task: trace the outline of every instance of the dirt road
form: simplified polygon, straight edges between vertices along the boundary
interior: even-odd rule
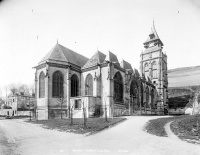
[[[144,155],[180,155],[198,155],[200,151],[200,146],[198,145],[188,143],[175,138],[173,136],[167,137],[159,137],[146,133],[143,129],[146,122],[151,119],[158,118],[158,116],[151,117],[139,116],[133,116],[131,117],[127,117],[128,119],[127,121],[123,122],[115,127],[108,129],[96,134],[90,136],[61,132],[53,130],[44,129],[37,125],[26,123],[21,120],[0,120],[0,132],[4,137],[4,141],[9,142],[4,148],[7,147],[7,149],[1,149],[3,155],[9,154],[20,155],[45,155],[78,154],[76,155],[89,154],[93,155],[96,154],[126,154],[137,155],[135,154]]]

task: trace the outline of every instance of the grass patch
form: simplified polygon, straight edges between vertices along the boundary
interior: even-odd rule
[[[178,119],[182,119],[186,117],[188,117],[188,115],[179,115],[181,116],[176,116],[164,118],[160,118],[152,120],[150,120],[147,124],[145,128],[147,132],[154,135],[163,137],[167,137],[167,134],[164,128],[165,124],[171,121],[177,120]]]
[[[189,116],[184,119],[174,120],[176,121],[172,122],[171,126],[170,126],[172,131],[181,139],[186,141],[192,143],[200,144],[200,114],[196,115],[193,115]]]
[[[86,126],[84,126],[83,118],[74,118],[73,121],[73,125],[70,125],[70,119],[58,119],[46,120],[32,121],[32,123],[37,124],[41,124],[42,126],[43,127],[47,129],[55,129],[59,131],[70,132],[76,133],[79,134],[84,134],[86,133],[93,134],[102,130],[109,127],[114,125],[127,119],[125,118],[108,118],[108,121],[106,122],[105,118],[88,118],[86,124]]]

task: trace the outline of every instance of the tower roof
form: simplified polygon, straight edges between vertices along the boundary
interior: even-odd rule
[[[153,28],[152,26],[151,31],[148,37],[144,43],[142,44],[145,44],[149,42],[156,41],[154,40],[159,40],[162,46],[164,45],[160,39],[155,28],[154,22],[153,24]]]
[[[88,68],[96,65],[104,62],[106,55],[99,51],[97,51],[87,62],[83,67],[83,69],[86,68]]]
[[[81,67],[87,62],[88,58],[86,58],[86,57],[71,50],[57,43],[46,55],[39,63],[39,64],[47,60],[51,60],[55,61],[66,62],[77,65]]]

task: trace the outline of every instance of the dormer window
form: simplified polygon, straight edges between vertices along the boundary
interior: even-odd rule
[[[150,39],[152,39],[156,36],[154,34],[150,34]]]

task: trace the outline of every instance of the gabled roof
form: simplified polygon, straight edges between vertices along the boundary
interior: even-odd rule
[[[88,68],[94,66],[96,66],[98,64],[103,63],[106,57],[106,55],[99,51],[97,51],[87,62],[82,68],[83,69]]]
[[[163,44],[158,35],[155,28],[154,23],[153,26],[151,29],[151,31],[148,37],[144,43],[143,44],[156,40],[159,40],[161,43],[163,47]],[[149,36],[154,35],[154,37],[152,38]]]
[[[151,82],[152,84],[152,82],[149,76],[148,75],[147,80],[150,84]]]
[[[123,59],[120,65],[123,69],[130,70],[132,73],[133,71],[131,64],[124,60]]]
[[[138,70],[134,68],[134,74],[136,77],[140,77],[139,71]]]
[[[50,51],[39,63],[39,64],[47,60],[54,60],[62,62],[66,62],[77,65],[81,67],[87,62],[88,58],[86,58],[86,57],[71,50],[57,43]]]
[[[146,78],[144,74],[142,72],[142,79],[146,81]]]
[[[116,55],[109,51],[108,55],[106,55],[106,59],[104,60],[107,60],[119,66],[120,66],[119,62]]]

